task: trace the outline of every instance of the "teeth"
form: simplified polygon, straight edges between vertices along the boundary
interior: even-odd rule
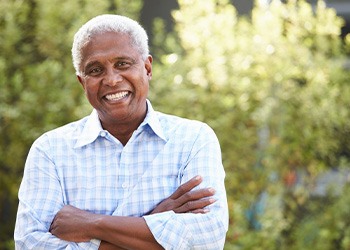
[[[119,92],[114,94],[110,94],[105,96],[106,98],[107,99],[111,101],[113,101],[121,99],[129,94],[127,93],[129,92],[125,91],[123,92]]]

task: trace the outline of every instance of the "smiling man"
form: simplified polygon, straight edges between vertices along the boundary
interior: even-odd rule
[[[78,78],[84,89],[88,99],[92,105],[97,111],[103,127],[122,142],[125,145],[133,133],[145,118],[147,109],[146,100],[148,93],[149,83],[152,73],[152,58],[149,54],[145,59],[132,45],[132,41],[128,34],[117,33],[113,32],[106,32],[103,35],[92,37],[87,45],[82,48],[82,61],[79,70]]]
[[[74,37],[72,52],[73,62],[78,79],[93,109],[90,116],[45,133],[33,143],[26,162],[24,174],[19,193],[19,204],[15,232],[16,249],[203,249],[223,249],[228,224],[228,213],[224,180],[225,174],[222,165],[220,147],[214,132],[206,124],[154,111],[150,102],[147,98],[152,72],[152,58],[149,54],[147,34],[137,22],[126,17],[115,15],[102,15],[94,18],[81,27]]]

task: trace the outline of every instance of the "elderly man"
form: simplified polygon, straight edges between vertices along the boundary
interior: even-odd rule
[[[126,17],[115,15],[101,15],[92,19],[82,26],[75,35],[72,50],[73,62],[78,79],[93,109],[91,115],[80,120],[48,132],[43,135],[34,142],[28,155],[23,178],[19,192],[19,204],[14,238],[18,249],[205,249],[223,249],[228,223],[228,213],[220,148],[218,141],[213,131],[204,123],[156,112],[147,98],[152,72],[152,58],[149,54],[147,33],[137,22]]]

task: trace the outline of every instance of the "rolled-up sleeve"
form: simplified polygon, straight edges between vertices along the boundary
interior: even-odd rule
[[[214,198],[216,202],[208,207],[211,210],[205,214],[195,214],[191,213],[177,214],[172,211],[163,213],[144,216],[147,224],[155,238],[165,249],[223,249],[228,225],[228,210],[225,186],[224,183],[225,173],[222,164],[220,145],[212,129],[204,125],[199,134],[192,147],[191,154],[189,158],[181,172],[181,185],[196,175],[202,175],[203,181],[198,188],[209,187],[213,187],[216,191]]]
[[[23,177],[19,192],[19,204],[18,208],[14,235],[15,245],[16,249],[98,249],[100,241],[95,241],[79,243],[69,242],[61,240],[50,233],[49,230],[51,223],[55,215],[64,205],[63,195],[59,179],[56,172],[55,166],[47,152],[50,146],[45,136],[41,136],[32,146],[27,158]]]

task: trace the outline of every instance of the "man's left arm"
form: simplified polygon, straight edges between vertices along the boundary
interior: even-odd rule
[[[101,242],[99,249],[104,250],[137,249],[162,249],[153,236],[146,223],[144,218],[135,217],[102,215],[94,214],[69,205],[66,205],[57,213],[50,227],[50,232],[57,237],[64,240],[72,242],[85,242],[100,238]],[[150,214],[155,214],[169,211],[173,211],[177,213],[207,213],[206,207],[215,201],[211,198],[215,190],[208,188],[198,189],[193,191],[203,180],[201,176],[196,176],[183,184],[169,197],[156,206]]]
[[[223,249],[228,225],[228,212],[226,194],[224,183],[225,174],[222,164],[220,146],[215,134],[209,127],[205,125],[193,145],[191,155],[182,172],[181,185],[175,193],[161,203],[148,215],[141,217],[131,217],[96,215],[68,206],[63,208],[56,216],[49,231],[61,239],[78,242],[85,241],[95,238],[102,240],[102,244],[106,241],[122,248],[139,249],[156,249],[160,247],[167,249],[187,249],[195,247],[202,249]],[[75,235],[71,232],[81,232],[81,235]],[[77,222],[69,221],[76,217]],[[85,227],[81,222],[87,222]]]
[[[173,211],[152,215],[144,216],[148,226],[157,241],[166,249],[186,249],[195,247],[202,249],[222,249],[224,245],[226,234],[228,227],[228,211],[226,193],[224,182],[225,174],[222,162],[220,146],[214,131],[208,125],[203,125],[197,138],[192,147],[191,154],[182,172],[181,184],[185,182],[195,175],[201,175],[204,181],[196,188],[206,188],[211,187],[216,191],[213,197],[216,201],[208,207],[209,212],[203,214],[183,213],[176,213]]]

